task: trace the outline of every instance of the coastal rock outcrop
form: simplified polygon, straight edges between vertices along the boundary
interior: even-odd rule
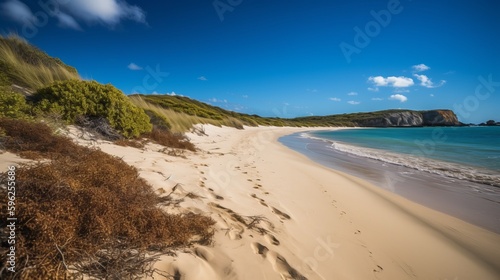
[[[423,117],[423,125],[426,126],[454,126],[461,125],[461,123],[459,122],[457,117],[453,111],[449,110],[431,110],[429,111],[423,111],[421,112]]]
[[[457,126],[461,124],[453,111],[449,110],[440,110],[418,111],[409,111],[403,111],[389,112],[381,116],[378,116],[357,121],[357,125],[365,127],[408,127],[431,126]]]

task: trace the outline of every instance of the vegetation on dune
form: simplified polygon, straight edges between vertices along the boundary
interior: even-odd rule
[[[303,124],[288,119],[272,118],[265,118],[255,115],[249,115],[227,110],[214,106],[186,97],[180,96],[158,95],[131,95],[130,98],[135,105],[147,111],[151,111],[167,119],[172,129],[178,132],[184,132],[189,130],[196,124],[212,124],[218,126],[228,126],[242,129],[244,125],[249,126],[256,126],[260,125],[267,126],[302,126]]]
[[[181,111],[182,110],[176,111],[170,108],[161,106],[147,101],[141,95],[133,95],[129,98],[135,105],[144,110],[149,115],[153,125],[166,128],[174,133],[182,133],[188,131],[193,128],[194,125],[199,124],[210,124],[218,126],[224,125],[239,128],[239,129],[243,128],[243,123],[236,118],[230,117],[214,119],[202,117],[196,115],[191,115]],[[190,102],[186,102],[183,106],[189,106]],[[211,105],[205,104],[209,106]]]
[[[16,208],[17,223],[16,228],[16,273],[12,274],[5,269],[8,246],[6,233],[1,235],[1,258],[0,279],[63,279],[85,275],[101,279],[134,279],[153,272],[151,265],[156,259],[154,255],[196,242],[208,243],[213,235],[212,226],[214,222],[210,218],[196,214],[169,214],[161,210],[157,205],[166,199],[155,194],[150,185],[140,178],[136,169],[126,164],[120,159],[99,151],[76,145],[70,139],[52,134],[50,128],[43,123],[0,118],[0,143],[6,150],[33,155],[51,160],[28,165],[21,165],[16,171],[16,199],[19,203]],[[7,190],[3,186],[0,190],[0,227],[5,230],[7,221]],[[0,184],[5,186],[7,176],[4,172],[0,177]]]
[[[131,103],[130,99],[112,85],[103,85],[96,82],[80,80],[75,69],[50,56],[16,37],[0,38],[0,150],[13,152],[25,158],[43,160],[35,163],[21,165],[16,169],[17,200],[16,215],[19,222],[16,226],[16,274],[7,271],[6,254],[9,247],[6,237],[7,209],[7,173],[0,173],[0,226],[2,230],[0,237],[0,279],[59,279],[88,277],[100,279],[135,279],[154,273],[152,265],[159,254],[171,253],[174,249],[184,247],[194,242],[207,243],[213,235],[213,219],[197,214],[169,214],[160,209],[170,198],[158,196],[146,182],[140,178],[137,170],[117,158],[100,151],[76,145],[71,139],[55,135],[48,125],[50,121],[62,119],[67,123],[74,123],[113,139],[145,137],[160,144],[188,150],[196,149],[183,135],[172,132],[167,118],[155,115],[150,119],[147,112]]]
[[[32,89],[37,89],[47,85],[55,81],[75,79],[80,79],[76,69],[63,63],[61,60],[51,57],[44,52],[29,44],[22,38],[15,36],[4,37],[0,36],[0,86],[9,86],[14,84]]]
[[[31,105],[27,104],[26,100],[24,96],[18,93],[13,92],[6,87],[0,87],[0,117],[19,118],[25,119],[30,117],[31,109]]]
[[[143,133],[151,131],[152,127],[150,123],[149,118],[144,111],[133,105],[127,97],[120,91],[111,85],[103,85],[93,81],[68,80],[70,81],[64,81],[56,82],[45,88],[39,89],[33,97],[37,109],[43,112],[60,114],[64,120],[70,123],[75,123],[77,117],[82,116],[98,117],[101,116],[107,119],[112,127],[120,132],[126,137],[136,137]]]

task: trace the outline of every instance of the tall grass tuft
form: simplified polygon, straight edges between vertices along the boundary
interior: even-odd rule
[[[36,89],[50,84],[55,81],[74,79],[80,79],[76,69],[65,64],[57,58],[52,58],[42,51],[29,44],[23,39],[17,36],[12,35],[7,37],[0,37],[0,72],[2,72],[2,85],[16,84],[27,88]]]

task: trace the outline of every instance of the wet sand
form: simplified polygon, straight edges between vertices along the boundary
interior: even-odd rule
[[[425,172],[372,159],[364,158],[335,150],[329,147],[329,143],[320,140],[300,137],[301,132],[279,138],[279,141],[286,146],[307,156],[311,159],[325,166],[362,178],[379,187],[390,191],[417,203],[450,215],[497,233],[500,233],[500,188]]]

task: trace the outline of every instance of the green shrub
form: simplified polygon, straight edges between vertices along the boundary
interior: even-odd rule
[[[25,97],[20,94],[0,88],[0,117],[17,118],[22,118],[24,119],[29,118],[30,110],[31,107],[26,103]]]
[[[38,90],[34,97],[37,109],[43,112],[61,114],[64,120],[73,124],[78,116],[105,117],[113,128],[121,132],[124,136],[129,138],[138,136],[142,133],[151,131],[152,127],[149,118],[143,110],[133,105],[130,101],[120,90],[109,84],[103,85],[93,81],[68,80],[66,81],[56,82],[49,86]]]

